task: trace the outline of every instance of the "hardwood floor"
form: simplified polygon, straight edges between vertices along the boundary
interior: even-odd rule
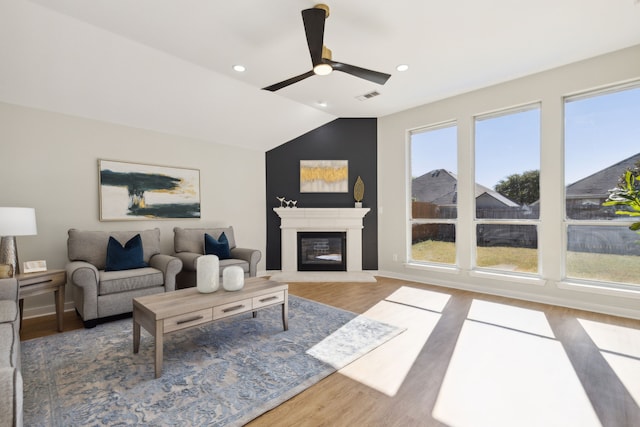
[[[499,418],[510,422],[490,425],[533,425],[532,418],[523,413],[504,415],[514,408],[543,411],[559,425],[639,426],[640,419],[640,321],[480,294],[379,277],[377,283],[290,283],[289,293],[358,313],[363,313],[404,285],[449,295],[449,299],[416,359],[397,393],[391,396],[362,384],[340,373],[335,373],[251,422],[249,426],[456,426],[470,427],[483,424],[482,418],[466,419],[465,414],[483,410],[472,405],[498,393],[503,414]],[[25,319],[21,334],[22,340],[57,333],[54,315],[35,319]],[[582,402],[586,407],[580,420],[570,417],[564,412],[575,405],[556,406],[554,402],[571,402],[574,395],[576,407]],[[82,327],[82,323],[73,311],[65,314],[65,331]],[[537,377],[546,375],[558,379],[558,387],[541,388]],[[481,366],[493,375],[492,381],[479,384],[476,376]],[[477,399],[465,400],[464,393],[456,394],[451,391],[475,390]],[[514,384],[513,369],[522,371],[524,380]],[[509,315],[507,323],[499,320],[500,313]],[[539,396],[546,405],[536,409]],[[509,360],[510,354],[519,354],[517,360]],[[508,384],[509,390],[497,390],[503,384]],[[491,361],[505,365],[493,366]]]

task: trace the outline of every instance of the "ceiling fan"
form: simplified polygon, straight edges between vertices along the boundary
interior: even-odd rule
[[[329,7],[324,4],[317,4],[313,8],[302,10],[302,16],[308,45],[313,67],[310,71],[264,88],[263,90],[276,91],[305,79],[314,75],[326,75],[330,73],[334,70],[339,71],[382,85],[384,85],[391,75],[335,61],[332,60],[331,50],[326,47],[323,43],[325,22],[329,15]]]

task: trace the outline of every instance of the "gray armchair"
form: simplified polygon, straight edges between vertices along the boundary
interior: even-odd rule
[[[68,231],[68,254],[69,262],[66,268],[68,281],[71,286],[76,310],[87,328],[96,326],[98,319],[132,312],[132,299],[136,297],[175,290],[176,276],[182,269],[182,261],[175,257],[160,253],[160,230],[157,228],[143,231],[83,231],[72,229]],[[149,266],[115,271],[105,271],[107,260],[107,249],[110,235],[123,245],[137,234],[141,236],[144,262]]]
[[[186,228],[174,227],[174,244],[175,256],[181,259],[184,267],[177,277],[177,287],[180,289],[188,287],[192,287],[196,285],[197,266],[197,259],[205,254],[204,235],[208,234],[214,238],[219,239],[223,231],[229,243],[230,255],[230,259],[222,259],[219,261],[220,267],[220,276],[226,267],[234,265],[242,267],[246,277],[255,277],[257,274],[257,265],[261,258],[261,251],[257,249],[241,248],[236,247],[233,227],[214,228]]]
[[[23,423],[23,384],[21,370],[21,357],[20,352],[21,348],[19,332],[20,326],[19,299],[19,287],[16,278],[0,279],[0,426],[16,426],[21,427]]]

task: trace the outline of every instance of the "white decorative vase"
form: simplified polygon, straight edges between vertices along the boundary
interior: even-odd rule
[[[219,258],[215,255],[205,255],[198,258],[196,262],[197,274],[196,282],[197,290],[202,293],[210,293],[216,291],[219,287]]]
[[[244,284],[244,272],[242,268],[238,266],[229,266],[223,270],[223,288],[228,291],[237,291],[243,288]]]
[[[362,202],[355,202],[355,208],[362,208]]]

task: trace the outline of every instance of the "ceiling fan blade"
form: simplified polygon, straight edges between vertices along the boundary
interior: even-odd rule
[[[391,76],[390,74],[383,73],[359,67],[339,62],[329,60],[325,59],[323,62],[329,63],[334,70],[344,72],[363,79],[382,85],[384,85]]]
[[[326,13],[323,9],[315,8],[302,10],[302,16],[309,50],[313,66],[319,64],[322,60],[322,53]]]
[[[303,74],[293,77],[281,82],[272,85],[262,89],[265,90],[271,91],[273,92],[300,81],[309,77],[313,76],[315,74],[312,70]]]

